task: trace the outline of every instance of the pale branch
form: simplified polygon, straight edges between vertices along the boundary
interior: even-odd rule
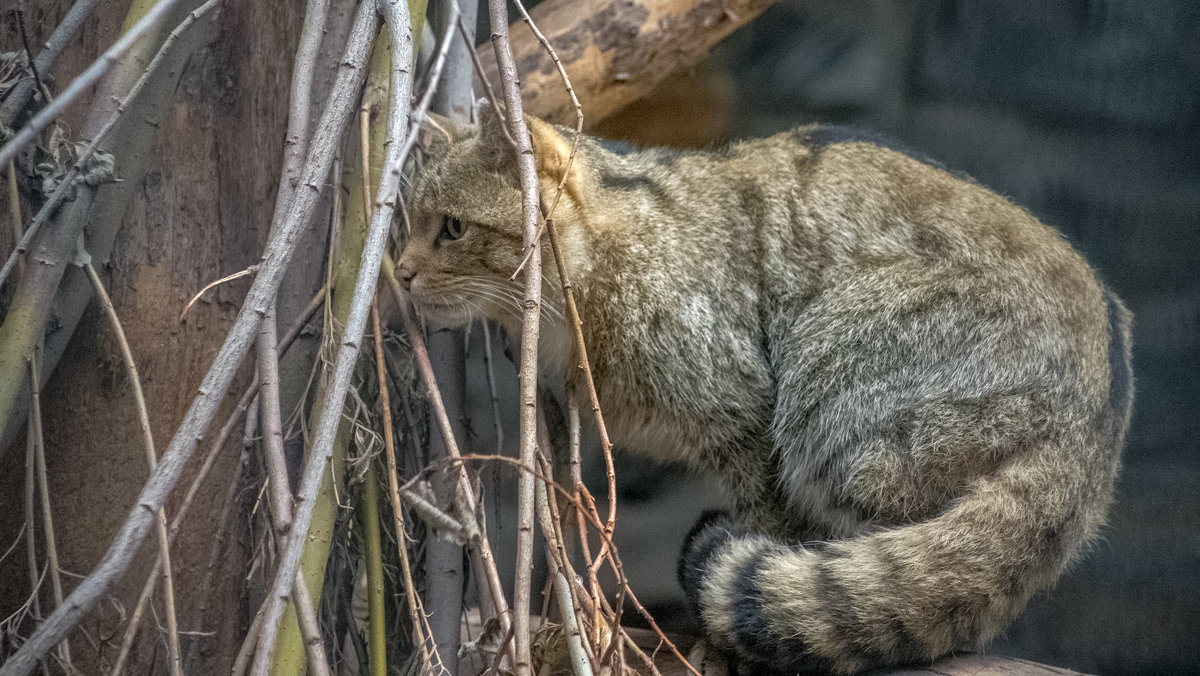
[[[400,156],[400,140],[407,136],[409,103],[411,95],[412,32],[407,6],[396,0],[380,0],[378,8],[384,16],[392,48],[392,80],[389,105],[390,109],[388,154],[375,203],[375,210],[365,244],[350,311],[334,363],[333,372],[321,409],[302,483],[291,533],[271,590],[258,650],[251,671],[257,676],[265,676],[268,670],[284,602],[295,578],[312,518],[312,508],[330,457],[335,436],[342,417],[342,408],[364,331],[367,314],[375,289],[399,190],[400,176],[404,158]]]
[[[273,529],[279,544],[286,542],[291,528],[293,516],[293,497],[289,486],[286,462],[284,455],[282,423],[279,402],[279,365],[280,353],[276,344],[274,313],[270,312],[264,319],[258,338],[259,410],[259,427],[262,433],[262,444],[268,475],[269,514]],[[314,602],[302,575],[297,572],[293,588],[293,605],[297,610],[298,625],[308,658],[308,668],[318,676],[330,676],[331,669],[326,659]]]
[[[127,567],[152,524],[154,512],[161,507],[214,415],[252,341],[260,322],[274,298],[288,262],[299,242],[299,234],[312,215],[314,206],[326,182],[333,159],[363,80],[367,51],[379,22],[373,6],[366,2],[360,8],[327,104],[310,147],[301,183],[287,220],[267,245],[258,274],[252,284],[243,305],[185,417],[130,514],[99,565],[73,592],[67,602],[44,621],[19,651],[0,667],[0,676],[28,675],[43,655],[75,626]]]
[[[700,62],[715,45],[735,29],[749,22],[772,4],[774,0],[548,0],[531,9],[530,15],[551,43],[562,46],[560,56],[591,123],[598,122],[645,95],[671,73]],[[520,70],[521,88],[528,111],[555,123],[565,123],[573,117],[573,103],[561,85],[551,57],[544,52],[536,36],[519,32],[512,38],[512,52]],[[483,54],[483,65],[491,80],[499,82],[497,62]]]
[[[132,390],[147,463],[151,473],[158,462],[145,399],[137,366],[118,314],[106,290],[89,257],[84,263],[85,270],[91,280],[102,307],[109,321],[119,348]],[[159,551],[159,566],[164,584],[164,604],[167,622],[168,640],[168,663],[171,676],[182,676],[179,641],[179,634],[165,509],[160,508],[157,513],[158,521],[156,534]],[[121,673],[120,668],[114,668],[114,673]]]
[[[292,70],[289,111],[281,174],[269,233],[273,233],[288,213],[307,151],[310,102],[313,76],[329,10],[329,0],[307,0],[305,18]],[[283,440],[279,385],[279,356],[276,351],[277,327],[274,303],[261,325],[256,347],[258,354],[257,366],[260,374],[260,424],[263,428],[263,443],[271,480],[269,488],[272,508],[279,514],[274,525],[281,539],[291,522],[292,496],[286,480],[286,470],[283,464]]]
[[[563,618],[564,631],[566,635],[572,670],[575,676],[592,676],[591,665],[584,647],[574,608],[572,603],[571,590],[564,575],[561,571],[556,571],[554,575],[553,586],[555,598]]]
[[[43,48],[34,59],[32,65],[40,72],[45,73],[49,71],[58,55],[75,34],[100,0],[77,0],[45,42]],[[9,93],[0,108],[0,125],[9,128],[29,103],[35,91],[35,83],[31,80],[21,80]]]
[[[305,18],[292,72],[289,112],[281,174],[269,233],[274,233],[285,217],[292,202],[308,148],[310,98],[316,62],[327,23],[329,0],[307,0]],[[269,475],[270,514],[278,543],[285,543],[293,517],[293,498],[287,478],[286,462],[284,458],[279,369],[279,353],[276,348],[277,336],[276,303],[273,302],[263,319],[256,345],[260,390],[260,425],[262,432],[262,444]],[[310,669],[319,676],[331,673],[324,650],[314,604],[303,576],[297,574],[293,588],[293,602]]]
[[[519,445],[522,465],[530,469],[534,468],[537,440],[537,363],[541,305],[541,256],[538,238],[538,180],[532,146],[524,115],[517,72],[509,42],[507,8],[504,0],[488,0],[493,46],[498,66],[507,113],[508,130],[516,145],[516,161],[522,195],[525,249],[530,256],[524,270],[525,288],[519,379],[520,386]],[[531,672],[529,620],[534,529],[534,478],[529,472],[519,474],[516,577],[513,591],[515,667],[518,676],[526,676]]]
[[[554,596],[565,633],[572,670],[576,676],[592,676],[593,664],[590,651],[585,648],[577,615],[578,603],[573,590],[567,581],[576,577],[566,550],[560,527],[560,521],[551,503],[549,486],[552,475],[543,461],[542,472],[547,478],[536,482],[537,514],[546,544],[547,559],[555,569],[551,571]],[[550,432],[546,422],[545,407],[539,413],[539,445],[548,453],[551,449]]]
[[[477,3],[473,0],[442,0],[434,7],[440,19],[441,36],[437,55],[430,70],[425,91],[406,145],[414,144],[426,111],[430,108],[456,122],[469,125],[474,100],[472,96],[470,62],[466,61],[466,73],[462,70],[468,44],[454,38],[454,31],[464,13],[474,19]],[[424,552],[426,570],[436,572],[426,576],[425,606],[430,612],[429,625],[438,660],[448,672],[457,672],[461,629],[459,620],[463,610],[464,565],[462,544],[443,538],[428,538]],[[428,346],[436,380],[443,389],[442,395],[452,423],[455,437],[467,445],[466,380],[464,333],[460,329],[431,332]],[[445,500],[453,499],[455,482],[440,472],[434,479],[436,492]],[[431,461],[447,456],[447,443],[434,433],[429,440],[428,451]]]

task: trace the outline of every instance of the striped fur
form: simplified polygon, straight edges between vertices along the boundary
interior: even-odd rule
[[[1128,312],[1064,240],[1024,211],[974,182],[853,132],[807,127],[710,153],[634,149],[582,138],[555,215],[578,298],[599,394],[614,442],[627,450],[689,463],[721,480],[731,497],[732,514],[707,515],[689,537],[680,562],[680,582],[705,625],[709,643],[748,673],[853,673],[880,666],[924,662],[954,651],[976,649],[1007,626],[1034,593],[1049,587],[1098,535],[1110,501],[1132,400]],[[498,293],[520,261],[521,212],[512,163],[494,116],[485,107],[482,131],[447,129],[433,138],[409,198],[414,228],[397,270],[429,318],[451,324],[487,317],[515,330],[517,316]],[[571,143],[563,131],[530,119],[543,192],[549,202],[567,167]],[[547,364],[565,368],[571,353],[569,334],[550,321],[540,342]],[[557,271],[547,265],[544,295],[559,308]],[[467,224],[460,240],[442,235],[446,217]]]

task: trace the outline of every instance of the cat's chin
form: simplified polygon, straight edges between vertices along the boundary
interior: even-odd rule
[[[417,311],[431,329],[453,329],[465,327],[476,318],[467,307],[457,304],[452,305],[414,299]]]

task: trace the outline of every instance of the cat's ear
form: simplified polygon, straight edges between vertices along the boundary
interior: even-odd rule
[[[485,99],[480,99],[478,103],[478,152],[488,166],[499,172],[511,174],[515,179],[516,173],[515,152],[509,138],[504,115]]]
[[[544,191],[556,188],[568,168],[568,161],[571,155],[571,141],[551,125],[540,119],[527,115],[525,119],[532,143],[539,180]],[[505,173],[515,180],[519,180],[515,151],[508,132],[505,119],[489,102],[481,101],[479,105],[479,137],[480,151],[487,162],[498,171]],[[565,182],[565,190],[578,201],[583,195],[583,175],[581,159],[577,156],[570,163],[570,173]]]
[[[421,122],[417,137],[417,145],[428,154],[437,155],[446,151],[453,142],[458,141],[469,136],[473,133],[473,129],[458,124],[446,117],[433,113],[427,113],[425,118]]]
[[[525,116],[532,142],[538,175],[544,191],[557,189],[561,181],[566,192],[578,202],[582,202],[585,176],[581,158],[578,153],[572,158],[572,141],[547,122],[537,118]],[[547,201],[553,199],[548,196]]]

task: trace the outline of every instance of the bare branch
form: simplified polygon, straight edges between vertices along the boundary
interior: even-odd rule
[[[524,309],[519,376],[520,386],[520,455],[522,464],[529,469],[534,468],[537,439],[537,351],[540,323],[541,301],[541,256],[537,230],[539,196],[537,175],[530,135],[526,125],[516,69],[509,43],[507,6],[503,0],[488,0],[493,45],[507,110],[509,132],[516,144],[516,156],[523,199],[524,245],[530,257],[524,271],[525,281]],[[515,668],[518,676],[526,676],[531,671],[529,618],[531,594],[534,504],[534,479],[528,472],[519,474],[516,577],[513,595],[514,620],[513,629],[516,657]]]
[[[266,676],[284,602],[294,580],[311,522],[313,504],[326,468],[342,413],[342,408],[364,331],[367,313],[374,293],[399,190],[400,173],[403,163],[399,141],[407,136],[409,102],[411,94],[412,35],[407,6],[396,0],[381,0],[378,8],[384,14],[392,47],[392,78],[388,154],[375,204],[375,212],[364,248],[351,308],[334,363],[332,379],[326,392],[299,495],[292,531],[270,594],[259,648],[252,670],[256,676]]]

